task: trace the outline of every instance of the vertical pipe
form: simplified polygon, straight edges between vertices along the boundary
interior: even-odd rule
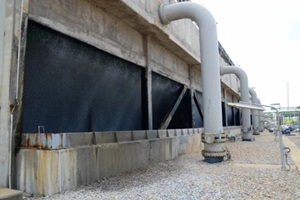
[[[259,131],[259,126],[258,115],[258,111],[256,110],[252,110],[252,115],[253,129],[253,133],[254,135],[258,135],[260,134]],[[252,97],[252,103],[254,104],[258,104],[257,94],[256,93],[254,89],[253,88],[249,88],[249,91]]]
[[[144,37],[144,54],[146,58],[146,66],[145,73],[146,83],[146,87],[147,109],[147,126],[148,130],[153,130],[153,123],[152,104],[152,78],[151,59],[151,54],[150,56],[151,48],[151,39],[148,35]]]
[[[234,74],[240,79],[241,97],[241,101],[246,103],[250,103],[250,98],[249,92],[248,79],[247,75],[243,69],[239,67],[233,66],[221,66],[220,69],[220,73],[221,75],[233,73]],[[243,141],[252,141],[253,139],[253,135],[251,130],[251,126],[250,109],[244,108],[242,108],[242,129],[243,135],[242,137]]]
[[[259,131],[262,132],[264,128],[263,125],[262,114],[263,116],[263,111],[259,111],[258,113],[259,113],[258,119],[259,123]],[[259,106],[260,105],[262,105],[260,100],[261,99],[257,98]]]
[[[168,5],[162,4],[159,10],[159,15],[162,23],[167,24],[172,21],[187,18],[192,19],[199,27],[200,52],[202,79],[202,85],[204,112],[205,119],[204,120],[204,139],[210,138],[208,142],[205,142],[203,154],[207,162],[221,162],[226,154],[223,143],[216,141],[222,138],[223,132],[222,120],[221,97],[220,72],[219,61],[218,41],[217,36],[216,23],[213,16],[206,8],[199,4],[190,2],[183,2],[181,3],[176,3]]]

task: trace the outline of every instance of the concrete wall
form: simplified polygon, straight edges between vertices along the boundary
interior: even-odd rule
[[[190,20],[179,20],[164,27],[159,21],[158,14],[158,9],[161,1],[141,1],[137,3],[131,0],[112,2],[106,1],[70,0],[66,0],[62,2],[57,0],[46,0],[42,1],[36,0],[31,0],[29,6],[29,15],[30,19],[94,46],[124,59],[144,67],[148,65],[154,71],[170,78],[187,86],[190,84],[189,69],[189,65],[192,69],[192,73],[198,78],[193,79],[193,84],[197,90],[201,91],[200,80],[200,55],[198,30],[194,23]],[[232,77],[234,75],[226,75],[224,81],[236,91],[237,83]],[[148,55],[144,50],[145,41],[151,50]],[[151,36],[151,40],[145,40],[145,35]],[[220,57],[221,63],[225,63],[224,59]],[[148,58],[148,63],[145,62]],[[169,3],[169,1],[162,2]]]
[[[85,133],[67,134],[66,139],[68,141],[63,148],[33,148],[33,144],[27,148],[22,148],[17,155],[17,188],[22,191],[37,195],[50,195],[72,189],[84,184],[91,183],[105,177],[113,176],[128,171],[138,168],[144,167],[152,163],[163,162],[177,157],[183,154],[199,153],[202,149],[201,136],[202,129],[179,129],[175,130],[136,131],[110,132],[89,134]],[[91,145],[93,134],[95,139]],[[26,145],[25,138],[23,144]]]
[[[23,16],[26,16],[27,10],[28,0],[23,0],[23,6],[21,6],[21,1],[9,0],[2,0],[0,4],[0,139],[0,185],[5,187],[9,185],[9,181],[8,177],[11,169],[10,165],[11,157],[14,153],[14,139],[15,125],[11,118],[15,118],[15,115],[18,109],[17,93],[18,77],[18,72],[17,68],[21,65],[22,61],[17,62],[18,58],[22,58],[21,42],[22,34],[21,27],[24,23],[23,18],[20,18],[21,9],[24,14]]]
[[[36,143],[26,142],[30,136],[32,141],[39,141],[39,134],[29,134],[24,136],[22,142],[23,147],[17,155],[17,189],[35,195],[50,195],[62,192],[66,190],[73,189],[81,185],[91,183],[106,177],[114,176],[124,172],[147,166],[152,163],[164,162],[184,154],[190,154],[199,153],[203,150],[203,145],[201,141],[201,134],[203,129],[198,129],[155,130],[149,131],[133,131],[111,132],[79,133],[65,133],[65,137],[61,137],[61,147],[51,146],[36,147]],[[240,135],[240,127],[225,127],[225,133],[235,137]],[[203,159],[201,155],[199,162]]]
[[[0,114],[0,186],[8,187],[9,147],[14,144],[13,140],[17,125],[20,121],[22,105],[24,60],[26,41],[27,19],[33,20],[46,26],[124,59],[156,72],[196,90],[201,91],[201,80],[198,35],[198,29],[191,20],[180,20],[165,26],[160,23],[158,16],[158,8],[160,4],[174,2],[170,0],[143,0],[139,1],[133,0],[119,0],[115,1],[93,0],[25,0],[21,1],[15,0],[1,0],[2,8],[5,12],[1,12],[0,21],[0,30],[5,30],[5,36],[0,31],[0,54],[5,57],[0,65],[0,103],[1,107]],[[57,155],[53,152],[45,152],[39,154],[37,150],[21,150],[19,155],[24,154],[31,160],[17,161],[24,166],[30,163],[40,165],[39,159],[44,154],[63,159],[63,155],[71,155],[72,150],[58,150]],[[229,75],[223,81],[223,86],[238,98],[238,87],[239,83],[235,76]],[[12,127],[12,141],[10,141],[10,131]],[[224,59],[220,57],[223,63],[228,63]],[[14,117],[11,122],[11,111]],[[55,163],[51,159],[46,162]]]

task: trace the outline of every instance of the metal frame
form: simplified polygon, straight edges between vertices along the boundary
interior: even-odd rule
[[[269,107],[275,110],[277,115],[278,126],[277,129],[279,132],[279,141],[280,149],[281,165],[281,169],[283,170],[287,170],[285,165],[284,158],[284,151],[285,147],[282,138],[282,134],[280,130],[281,128],[280,129],[279,111],[275,107],[268,105],[251,104],[243,102],[236,103],[232,103],[228,102],[227,105],[239,108],[246,108],[254,110],[264,111],[266,109],[263,107]]]

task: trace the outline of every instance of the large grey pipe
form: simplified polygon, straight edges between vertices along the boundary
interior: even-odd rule
[[[216,25],[214,18],[210,12],[206,8],[199,4],[190,2],[182,2],[168,5],[162,4],[159,10],[159,15],[162,23],[167,24],[172,21],[181,19],[188,18],[196,22],[199,27],[200,52],[202,79],[202,84],[204,116],[204,134],[203,141],[205,144],[203,154],[207,162],[221,162],[226,154],[223,142],[224,138],[222,122],[221,95],[220,75],[218,43]]]
[[[262,119],[263,111],[259,111],[258,113],[259,113],[258,119],[259,123],[259,132],[262,132],[264,129],[264,121]],[[257,98],[259,106],[260,104],[261,106],[261,102],[259,98]]]
[[[220,69],[220,73],[221,75],[228,74],[234,74],[238,77],[240,81],[240,85],[241,101],[243,102],[250,103],[249,87],[248,82],[248,77],[244,70],[242,68],[234,66],[221,66]],[[251,120],[250,109],[243,108],[242,111],[242,129],[243,135],[242,137],[243,141],[251,141],[253,140],[253,136],[251,128]]]
[[[255,135],[257,135],[261,134],[259,132],[259,126],[258,111],[256,110],[252,110],[252,116],[253,130],[253,134]],[[249,88],[249,91],[252,97],[252,103],[254,104],[258,104],[258,100],[257,95],[254,89],[253,88]]]

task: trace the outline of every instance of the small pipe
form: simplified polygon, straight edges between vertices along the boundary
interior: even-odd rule
[[[240,80],[241,92],[240,90],[241,96],[241,101],[243,102],[250,103],[249,87],[248,82],[248,77],[244,70],[242,68],[234,66],[221,66],[220,69],[220,73],[221,75],[228,74],[235,74]],[[242,108],[242,130],[243,134],[242,139],[245,141],[252,141],[253,139],[252,131],[251,130],[251,126],[250,109],[244,108]]]

